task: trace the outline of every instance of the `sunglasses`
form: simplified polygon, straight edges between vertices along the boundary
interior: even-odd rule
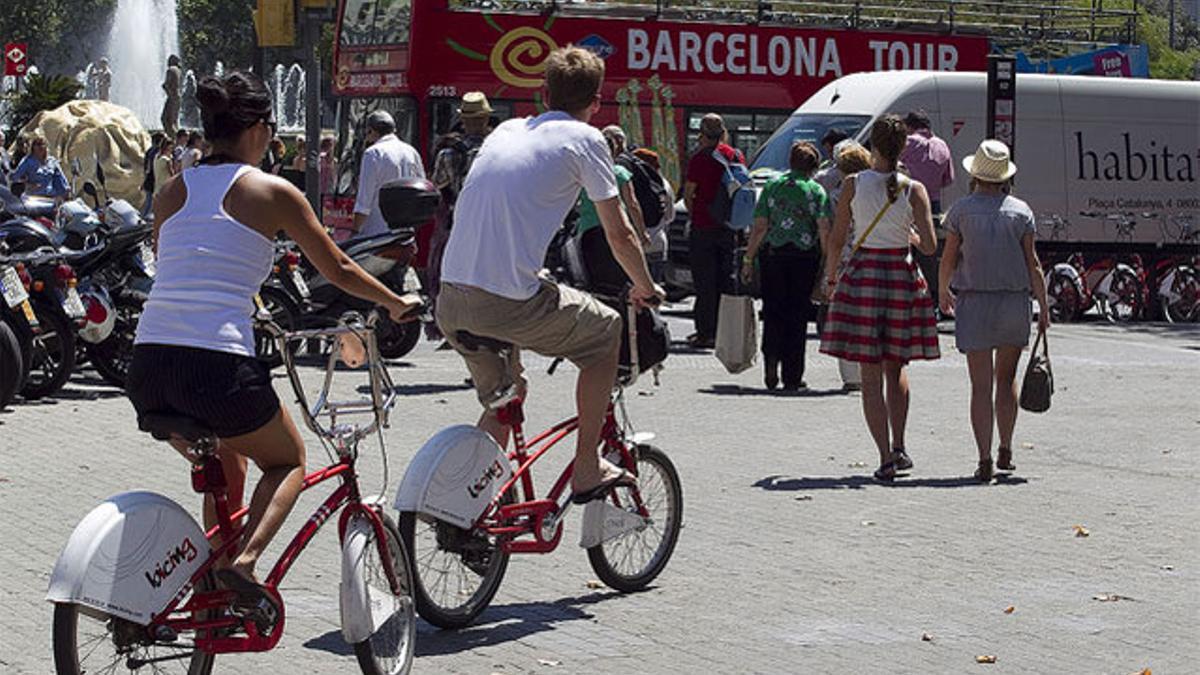
[[[270,131],[272,136],[276,135],[278,127],[277,121],[269,119],[262,119],[261,121],[268,127]]]

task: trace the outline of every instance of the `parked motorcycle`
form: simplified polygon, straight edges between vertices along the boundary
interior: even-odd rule
[[[393,291],[400,294],[419,291],[421,286],[410,266],[417,250],[413,228],[433,218],[441,195],[430,181],[420,178],[405,178],[385,185],[380,189],[379,206],[391,232],[342,242],[338,245],[351,259]],[[304,261],[302,278],[310,294],[303,305],[293,296],[292,299],[303,308],[299,328],[308,329],[334,327],[346,311],[366,312],[372,308],[372,304],[346,293],[321,276],[308,261]],[[397,324],[385,317],[376,326],[376,337],[380,352],[385,358],[394,359],[403,357],[415,347],[421,337],[421,324],[416,321]]]

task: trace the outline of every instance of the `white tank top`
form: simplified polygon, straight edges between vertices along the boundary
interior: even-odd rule
[[[862,244],[862,248],[909,248],[909,228],[913,222],[913,215],[909,197],[912,180],[900,175],[901,185],[900,194]],[[874,170],[864,170],[855,176],[855,192],[851,206],[853,217],[853,231],[857,233],[865,232],[887,201],[887,183],[890,173],[881,173]]]
[[[252,318],[255,309],[253,298],[271,271],[274,259],[274,243],[253,229],[233,219],[222,206],[230,187],[244,174],[257,169],[245,164],[198,165],[182,173],[188,196],[183,208],[165,221],[159,229],[157,275],[139,322],[135,344],[157,344],[193,347],[247,356],[255,355]]]

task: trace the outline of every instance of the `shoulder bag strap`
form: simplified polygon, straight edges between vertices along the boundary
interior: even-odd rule
[[[896,198],[886,201],[869,225],[856,241],[852,248],[850,255],[853,256],[862,245],[873,230],[891,207],[896,200],[900,199],[898,194]],[[898,176],[899,189],[904,190],[906,181],[903,178]]]

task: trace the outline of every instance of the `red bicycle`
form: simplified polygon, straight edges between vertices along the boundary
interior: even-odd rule
[[[445,428],[426,443],[411,462],[396,497],[400,531],[414,561],[414,596],[418,613],[429,622],[445,629],[469,625],[490,603],[503,579],[511,554],[553,552],[561,541],[564,519],[572,507],[569,488],[573,463],[567,466],[544,496],[537,497],[532,467],[556,445],[578,429],[578,418],[568,418],[526,441],[522,401],[512,388],[493,405],[503,423],[512,427],[515,449],[506,453],[489,435],[470,425]],[[629,365],[623,367],[602,428],[601,447],[605,458],[637,475],[637,488],[617,487],[604,499],[586,504],[581,542],[597,575],[606,585],[623,592],[640,591],[660,574],[672,555],[682,523],[683,492],[676,468],[663,451],[646,443],[653,436],[634,434],[626,413],[623,392],[639,374],[635,315],[631,304],[626,306]],[[513,365],[515,350],[509,343],[461,332],[456,336],[467,349],[492,349]]]
[[[241,539],[245,507],[230,514],[225,476],[216,454],[218,440],[195,420],[175,415],[147,415],[143,425],[157,440],[180,439],[188,441],[194,491],[211,496],[219,523],[205,533],[187,511],[170,499],[150,492],[128,492],[111,497],[86,516],[76,528],[57,561],[47,597],[54,603],[53,648],[58,675],[113,672],[181,673],[208,675],[218,654],[267,651],[277,646],[285,626],[284,605],[278,589],[289,570],[323,524],[340,511],[338,529],[342,550],[340,597],[342,631],[366,675],[398,675],[410,671],[415,639],[415,615],[411,594],[411,564],[398,530],[382,509],[382,497],[362,497],[356,466],[359,442],[376,435],[387,466],[382,432],[395,399],[392,384],[380,358],[373,331],[376,313],[366,321],[348,314],[336,328],[286,333],[268,321],[265,328],[275,336],[306,424],[319,436],[332,464],[305,476],[303,490],[336,478],[340,484],[299,530],[269,573],[264,584],[279,610],[266,601],[247,607],[232,591],[216,587],[213,571]],[[357,401],[335,402],[328,398],[334,370],[341,354],[341,337],[355,334],[365,345],[371,395]],[[310,409],[287,344],[308,338],[333,343],[322,390]],[[370,416],[367,424],[338,421],[349,416]]]

